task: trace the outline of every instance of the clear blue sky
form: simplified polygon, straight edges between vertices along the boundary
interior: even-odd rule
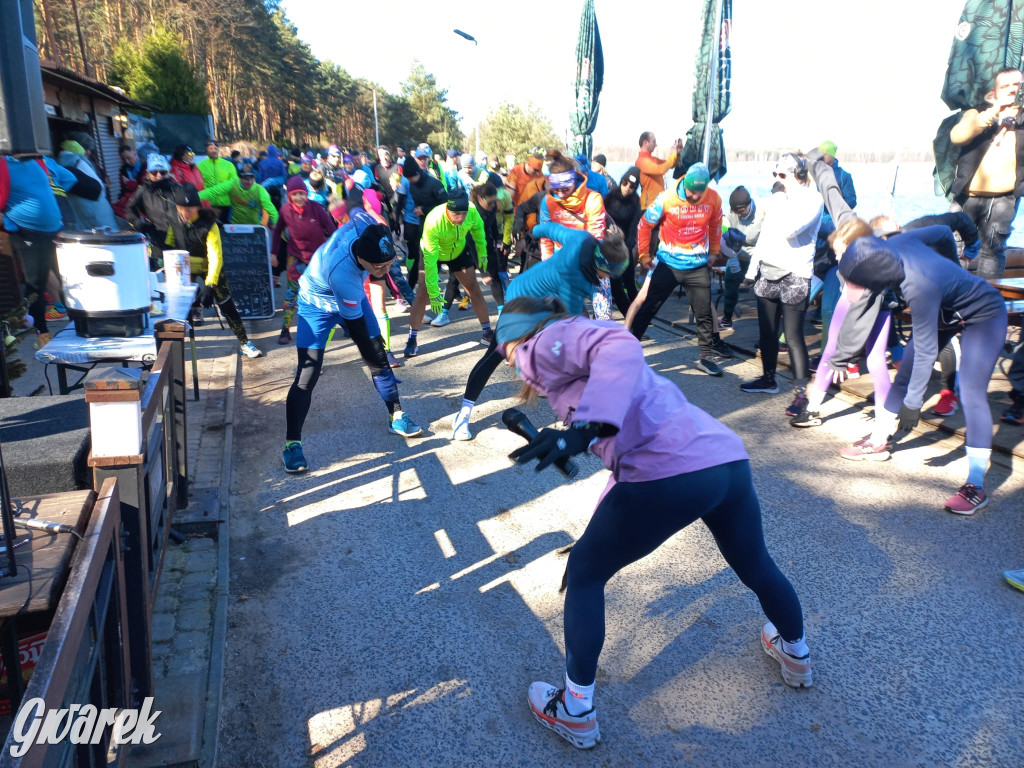
[[[949,50],[964,0],[863,0],[857,4],[835,0],[734,0],[733,57],[733,112],[723,123],[727,147],[812,146],[829,137],[842,148],[927,150],[946,109],[939,98]],[[470,134],[474,122],[503,101],[538,104],[560,133],[567,124],[575,72],[575,40],[582,0],[516,0],[512,3],[475,0],[396,0],[342,12],[314,0],[284,0],[285,11],[318,58],[334,61],[356,76],[375,81],[395,92],[417,58],[448,92],[451,106],[463,116],[462,129]],[[595,143],[633,145],[642,130],[655,130],[662,147],[689,128],[694,59],[702,0],[648,0],[637,4],[615,0],[595,0],[604,49],[606,76]],[[457,26],[480,40],[478,47],[452,34]],[[359,32],[352,31],[351,22],[364,24]]]

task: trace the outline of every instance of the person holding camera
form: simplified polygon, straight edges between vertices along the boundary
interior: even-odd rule
[[[996,74],[993,90],[986,96],[990,106],[985,110],[967,109],[950,134],[952,144],[962,147],[951,192],[953,196],[950,211],[961,210],[971,218],[981,234],[982,247],[979,256],[971,265],[978,276],[991,280],[1001,278],[1005,267],[1005,249],[1020,198],[1024,193],[1024,129],[1020,122],[1020,107],[1016,102],[1024,77],[1020,69],[1008,67]]]
[[[263,353],[249,340],[236,306],[232,299],[226,275],[223,269],[223,253],[221,231],[217,212],[208,207],[203,207],[198,190],[190,183],[175,186],[173,193],[178,216],[170,225],[164,241],[164,249],[188,250],[192,277],[202,277],[205,283],[197,297],[196,306],[211,307],[215,300],[221,313],[240,343],[240,353],[250,358],[262,357]]]
[[[801,604],[792,585],[771,558],[764,541],[761,512],[744,443],[735,433],[687,400],[677,385],[651,370],[638,341],[621,325],[568,315],[559,299],[523,297],[508,302],[496,328],[498,349],[526,386],[524,399],[544,396],[568,429],[546,428],[510,456],[522,464],[538,459],[537,471],[589,449],[613,473],[583,534],[571,549],[567,566],[564,620],[566,659],[564,682],[533,682],[527,695],[533,717],[578,748],[592,748],[601,739],[594,700],[597,665],[605,634],[605,585],[619,571],[654,551],[681,530],[700,518],[711,532],[725,561],[756,595],[767,618],[759,636],[763,651],[779,664],[784,683],[795,688],[812,686],[812,666],[804,630]]]

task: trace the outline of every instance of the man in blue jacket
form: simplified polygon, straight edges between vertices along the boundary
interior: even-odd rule
[[[8,183],[0,187],[0,195],[5,194],[2,187],[7,187],[6,200],[0,200],[0,226],[8,233],[15,256],[21,261],[25,277],[25,296],[36,296],[29,308],[38,337],[37,344],[41,347],[51,339],[47,326],[45,293],[50,272],[58,276],[54,236],[64,225],[57,198],[58,194],[62,196],[78,182],[75,176],[50,158],[18,158],[7,156],[0,158],[5,167],[0,170],[8,179]]]

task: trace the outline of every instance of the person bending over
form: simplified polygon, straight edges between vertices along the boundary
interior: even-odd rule
[[[568,429],[543,428],[530,443],[511,454],[521,464],[537,459],[537,470],[590,449],[613,473],[585,530],[570,552],[566,573],[564,620],[566,660],[563,682],[533,682],[528,689],[528,703],[534,718],[579,748],[591,748],[601,739],[594,699],[597,665],[605,635],[605,586],[615,574],[658,548],[682,529],[701,518],[714,537],[721,553],[743,583],[755,593],[767,618],[758,638],[764,652],[779,663],[784,683],[795,688],[813,685],[810,653],[805,638],[801,605],[793,586],[771,558],[764,541],[761,512],[743,440],[708,414],[690,403],[675,384],[655,373],[646,363],[640,343],[621,325],[567,315],[558,299],[519,298],[508,302],[497,326],[498,348],[527,387],[525,396],[543,395]]]

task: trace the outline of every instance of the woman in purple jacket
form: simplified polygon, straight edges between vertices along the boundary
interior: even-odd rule
[[[780,664],[785,684],[808,688],[812,682],[810,655],[804,636],[801,606],[795,590],[770,557],[763,538],[760,509],[745,448],[740,438],[711,416],[689,403],[676,385],[655,373],[646,363],[640,343],[620,324],[568,316],[558,299],[520,297],[505,305],[496,331],[498,348],[532,393],[544,395],[569,430],[543,429],[531,443],[512,454],[520,464],[538,458],[538,470],[590,448],[613,474],[584,533],[572,549],[568,562],[565,613],[566,672],[563,687],[537,681],[530,686],[527,700],[536,719],[580,749],[593,747],[600,738],[593,698],[597,663],[604,639],[604,586],[616,572],[645,556],[699,517],[710,529],[726,561],[757,596],[768,620],[761,631],[763,650]]]

